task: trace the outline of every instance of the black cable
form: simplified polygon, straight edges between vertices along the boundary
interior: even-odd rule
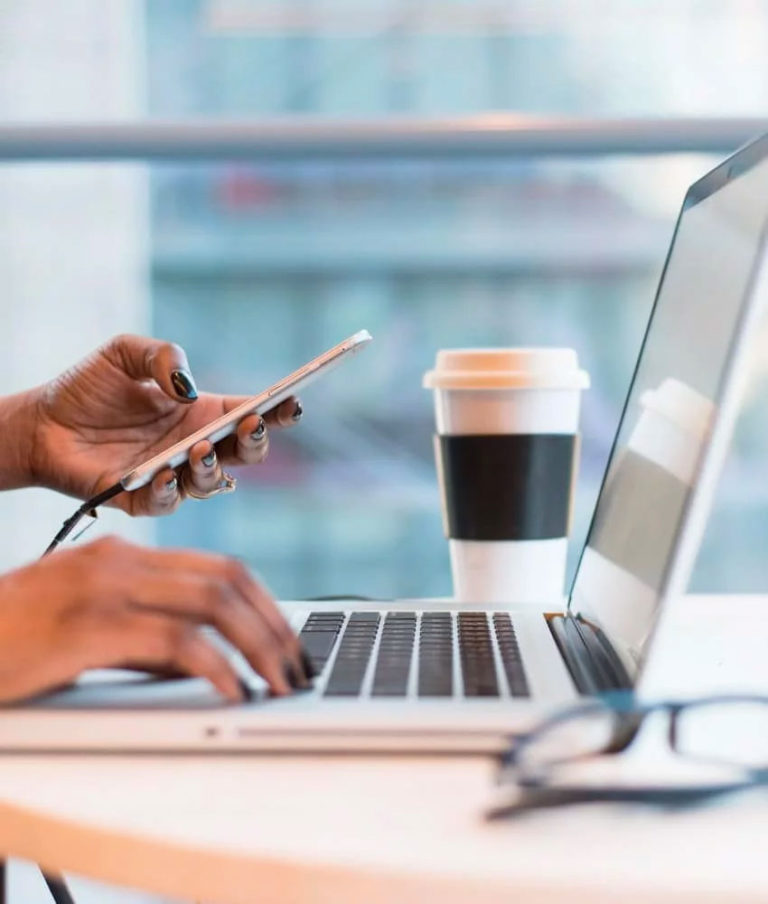
[[[92,514],[95,518],[95,510],[100,506],[121,493],[124,489],[120,481],[99,494],[84,502],[75,512],[72,516],[64,521],[62,526],[42,555],[46,555],[54,550],[74,529],[83,517]]]
[[[84,502],[71,517],[66,520],[43,554],[45,556],[54,550],[74,529],[83,517],[90,514],[96,515],[96,509],[116,496],[124,490],[122,484],[118,482],[101,493]],[[47,874],[41,869],[41,873],[55,904],[76,904],[63,878]]]
[[[62,878],[48,875],[41,870],[44,880],[52,897],[56,904],[76,904],[67,886]]]
[[[392,601],[382,598],[378,598],[354,594],[334,594],[306,598],[301,601],[308,602],[331,602],[338,601],[381,602],[388,602]]]

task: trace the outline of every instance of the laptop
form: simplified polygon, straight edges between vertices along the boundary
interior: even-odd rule
[[[284,608],[320,673],[312,690],[286,698],[271,698],[240,656],[230,651],[255,694],[252,703],[224,706],[202,680],[171,681],[117,672],[87,674],[76,686],[5,710],[0,721],[0,750],[175,751],[493,751],[557,706],[615,689],[641,688],[653,666],[654,628],[664,607],[685,591],[737,414],[740,390],[748,370],[748,345],[768,291],[766,236],[768,210],[768,134],[746,146],[690,187],[685,197],[569,597],[540,605],[469,605],[440,600],[285,602]]]

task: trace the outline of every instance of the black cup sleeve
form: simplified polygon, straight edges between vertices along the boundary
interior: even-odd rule
[[[567,537],[570,525],[572,491],[577,460],[578,437],[571,434],[507,434],[503,435],[444,435],[435,437],[436,453],[446,534],[451,539],[480,541],[553,539]]]

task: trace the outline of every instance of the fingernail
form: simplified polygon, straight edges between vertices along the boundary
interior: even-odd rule
[[[190,374],[183,370],[176,370],[171,373],[171,381],[176,392],[180,397],[186,400],[193,401],[197,399],[198,395],[196,387]]]
[[[174,476],[165,483],[165,487],[168,493],[173,493],[177,488],[178,484],[178,480],[176,476]]]
[[[251,438],[255,440],[261,440],[264,436],[266,431],[266,427],[264,421],[260,420],[258,427],[250,434]]]
[[[307,690],[312,688],[311,676],[306,667],[306,662],[299,653],[298,660],[293,663],[300,680],[300,686],[302,690]]]
[[[294,690],[302,689],[306,685],[300,679],[292,663],[287,658],[283,662],[283,674],[290,687]]]
[[[214,448],[208,454],[201,459],[202,463],[207,467],[211,467],[215,463],[216,459],[216,454]]]
[[[303,409],[300,402],[296,402],[293,414],[292,415],[292,419],[295,421],[299,421],[303,413]]]
[[[300,658],[306,675],[309,680],[311,680],[317,677],[318,673],[305,649],[301,649],[300,654]]]

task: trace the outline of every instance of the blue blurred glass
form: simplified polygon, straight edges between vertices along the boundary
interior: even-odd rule
[[[413,161],[163,165],[153,167],[151,178],[151,271],[154,331],[184,344],[202,387],[254,393],[359,327],[370,328],[377,341],[363,356],[307,392],[302,426],[274,438],[266,465],[242,476],[238,494],[202,506],[190,505],[160,524],[160,541],[218,549],[245,557],[282,597],[351,592],[388,596],[449,594],[448,556],[441,529],[431,447],[432,401],[419,384],[437,349],[445,346],[559,344],[574,346],[594,381],[584,406],[582,468],[573,543],[581,543],[676,214],[687,184],[712,165],[710,157],[645,160]],[[762,66],[768,28],[753,4],[735,3],[727,15],[699,3],[635,5],[451,2],[406,5],[383,0],[239,3],[214,0],[145,4],[148,114],[159,116],[434,116],[500,109],[578,115],[738,114],[764,110],[768,82],[750,75],[744,57]],[[731,465],[694,586],[745,590],[765,581],[758,552],[768,535],[763,499],[744,491],[759,461],[759,405],[737,437],[738,465]]]
[[[432,406],[420,380],[438,348],[467,345],[574,345],[594,380],[584,404],[582,474],[576,534],[583,531],[634,361],[671,228],[671,213],[639,210],[623,183],[633,185],[638,167],[663,173],[665,161],[612,167],[609,180],[600,164],[392,163],[157,166],[152,171],[152,279],[154,331],[185,345],[200,386],[239,393],[256,392],[355,330],[368,327],[376,340],[365,353],[307,391],[301,426],[274,436],[266,465],[243,475],[237,495],[203,506],[192,505],[160,524],[161,540],[218,549],[245,557],[283,597],[352,592],[386,596],[439,595],[450,593],[446,546],[442,536],[431,446]]]

